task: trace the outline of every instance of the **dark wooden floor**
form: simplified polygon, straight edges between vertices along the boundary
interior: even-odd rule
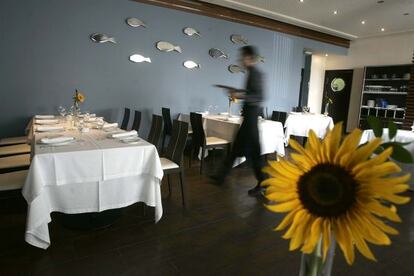
[[[288,242],[282,239],[280,233],[272,231],[272,227],[279,223],[281,216],[269,212],[263,207],[263,199],[248,196],[246,191],[255,184],[252,174],[248,168],[239,168],[234,170],[226,186],[217,187],[210,184],[208,177],[198,175],[198,167],[187,171],[187,209],[182,209],[177,179],[174,178],[173,196],[163,201],[164,215],[158,225],[153,222],[153,211],[149,207],[144,217],[141,205],[137,204],[124,209],[121,217],[112,227],[97,231],[78,231],[70,230],[62,226],[60,214],[54,214],[52,222],[49,226],[52,244],[46,251],[32,247],[24,242],[24,235],[26,211],[25,202],[18,193],[0,193],[0,275],[194,275],[298,275],[300,253],[288,251]],[[393,244],[389,247],[372,247],[378,259],[377,263],[371,262],[358,255],[354,266],[350,267],[345,264],[342,254],[338,251],[335,260],[334,275],[414,275],[414,203],[400,208],[404,223],[397,226],[402,235],[393,238]],[[163,197],[167,196],[167,189],[163,188]]]

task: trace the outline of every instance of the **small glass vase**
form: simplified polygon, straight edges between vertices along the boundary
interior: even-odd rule
[[[80,110],[79,102],[75,101],[74,104],[74,115],[76,116],[80,115],[81,111]]]
[[[302,253],[301,260],[301,265],[300,269],[299,276],[331,276],[336,246],[335,238],[331,240],[331,244],[329,248],[327,254],[326,259],[327,260],[323,261],[322,248],[322,240],[321,238],[315,248],[314,252],[311,254],[306,254]]]
[[[329,103],[327,103],[325,104],[324,115],[327,116],[329,115]]]
[[[229,118],[232,117],[231,106],[232,108],[232,102],[233,101],[229,100],[228,112],[228,116]]]

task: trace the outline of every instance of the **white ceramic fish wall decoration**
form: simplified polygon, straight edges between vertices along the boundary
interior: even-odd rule
[[[201,36],[200,32],[195,29],[190,27],[187,27],[183,29],[183,33],[190,37],[195,36],[201,37]]]
[[[227,59],[230,57],[221,50],[216,48],[211,48],[209,51],[209,55],[213,58],[217,59],[220,58]]]
[[[229,65],[228,70],[232,73],[245,73],[245,70],[241,67],[239,65],[231,64],[233,65]]]
[[[151,63],[151,59],[149,57],[145,57],[139,54],[134,54],[129,57],[129,60],[133,62],[138,63],[144,62]]]
[[[137,18],[131,17],[130,17],[126,19],[126,23],[130,26],[135,28],[138,27],[142,27],[146,28],[147,27],[145,23],[141,20]]]
[[[244,45],[248,44],[248,39],[245,37],[239,34],[234,34],[232,35],[231,35],[230,39],[233,43],[238,44],[246,44]]]
[[[166,52],[170,52],[175,51],[179,53],[182,53],[182,50],[180,46],[176,46],[169,42],[162,41],[158,41],[160,42],[157,42],[156,46],[158,50]]]
[[[265,63],[265,57],[263,56],[259,56],[261,55],[257,56],[257,61],[264,63]]]
[[[197,63],[191,60],[188,60],[184,62],[183,65],[185,68],[190,69],[200,69],[200,64]]]
[[[95,33],[90,36],[90,38],[91,40],[96,43],[103,43],[110,42],[115,44],[117,43],[114,37],[111,37],[105,34],[97,33]]]

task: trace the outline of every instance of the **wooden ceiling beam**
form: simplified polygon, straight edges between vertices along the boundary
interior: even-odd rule
[[[349,48],[350,40],[340,37],[302,27],[264,17],[233,9],[213,4],[192,0],[132,0],[132,1],[164,7],[201,15],[225,20],[229,21],[253,26],[279,32],[314,40],[347,48]]]

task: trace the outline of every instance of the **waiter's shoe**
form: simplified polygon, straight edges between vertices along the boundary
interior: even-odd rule
[[[259,185],[256,186],[256,187],[249,190],[248,189],[248,194],[251,196],[255,196],[264,195],[264,194],[266,190],[266,188],[262,187]]]

